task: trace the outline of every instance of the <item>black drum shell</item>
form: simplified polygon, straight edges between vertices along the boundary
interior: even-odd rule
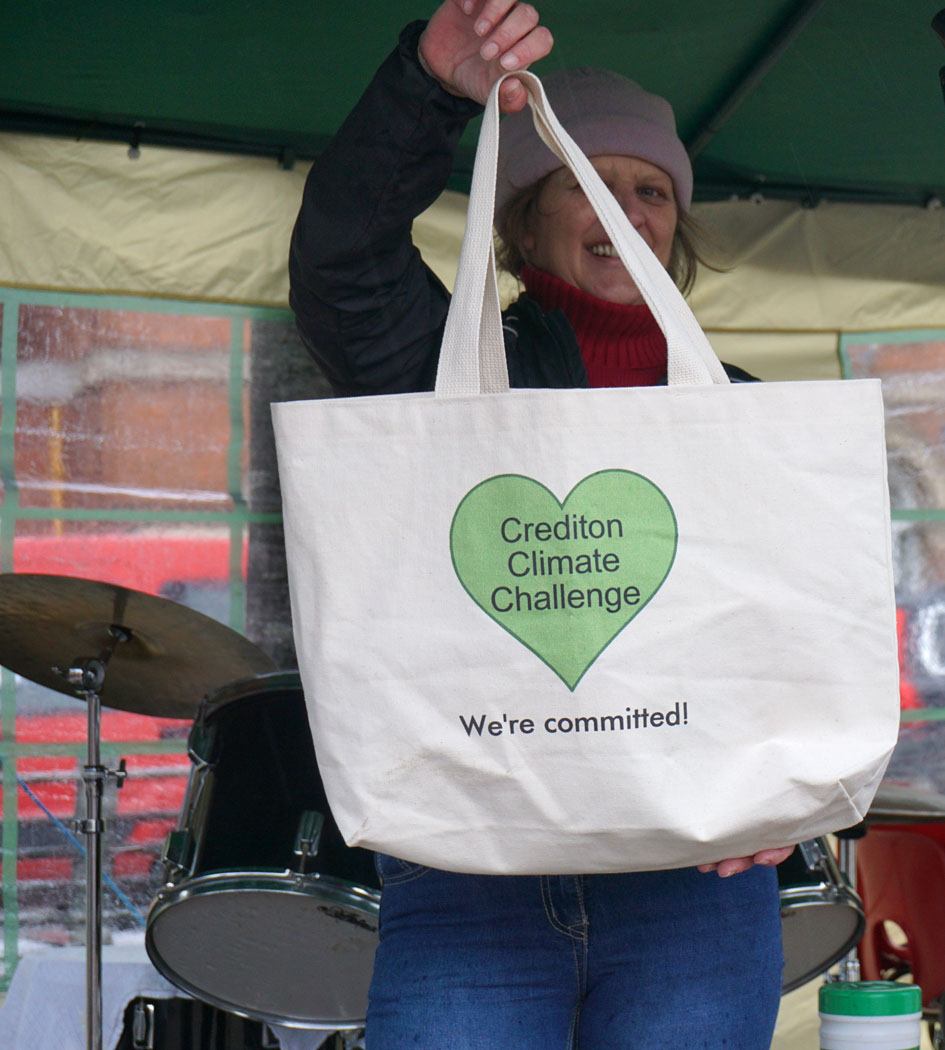
[[[278,672],[236,681],[205,700],[188,737],[192,767],[178,829],[166,841],[166,883],[153,902],[147,919],[146,946],[153,964],[168,980],[197,998],[232,1013],[276,1024],[331,1030],[362,1027],[377,935],[380,885],[371,851],[346,846],[332,817],[318,770],[298,674]],[[302,859],[294,850],[303,815],[314,811],[323,817],[317,852]]]
[[[347,847],[331,815],[318,767],[298,675],[293,672],[276,672],[234,682],[212,696],[200,709],[188,741],[194,766],[183,816],[201,817],[193,875],[242,869],[283,871],[296,869],[293,845],[302,812],[315,810],[325,816],[317,855],[306,863],[307,872],[325,874],[369,888],[380,889],[372,851]],[[210,790],[207,801],[195,800],[196,794]],[[209,777],[208,785],[194,785],[195,778]],[[201,774],[199,763],[207,760],[210,771]]]

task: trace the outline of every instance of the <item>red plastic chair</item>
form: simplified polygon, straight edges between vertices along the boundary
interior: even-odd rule
[[[945,992],[945,823],[929,823],[912,825],[872,825],[864,838],[857,841],[857,890],[862,898],[866,917],[866,929],[858,949],[863,980],[894,979],[910,972],[915,983],[921,986],[923,1008],[938,1007],[937,1001]],[[897,924],[905,934],[906,943],[901,945],[891,938],[884,924],[888,921]]]

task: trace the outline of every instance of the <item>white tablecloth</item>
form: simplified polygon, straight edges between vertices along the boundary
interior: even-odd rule
[[[85,1050],[86,961],[84,949],[71,947],[27,953],[20,959],[9,990],[0,1012],[0,1047],[4,1050]],[[103,1050],[114,1050],[122,1034],[124,1013],[128,1004],[139,996],[155,999],[187,996],[157,972],[148,958],[143,943],[104,947],[102,964]],[[282,1050],[316,1050],[330,1033],[269,1025]]]

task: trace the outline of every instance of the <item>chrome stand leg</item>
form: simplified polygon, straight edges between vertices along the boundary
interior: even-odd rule
[[[88,759],[83,771],[86,802],[86,817],[79,827],[86,837],[86,1050],[102,1050],[103,1043],[102,1022],[102,835],[103,831],[102,810],[103,788],[106,774],[100,759],[100,700],[97,692],[89,692],[86,696],[88,715]]]
[[[107,662],[115,646],[130,637],[124,629],[112,627],[112,642],[101,658],[75,661],[63,675],[87,705],[87,761],[82,774],[85,790],[85,819],[76,822],[76,830],[86,836],[86,1050],[103,1050],[102,964],[102,838],[104,831],[102,805],[105,780],[112,775],[120,788],[125,777],[124,759],[117,771],[106,770],[101,763],[100,727],[101,721],[101,694]]]
[[[853,890],[856,891],[856,837],[839,837],[838,842],[838,856],[839,866]],[[844,958],[840,964],[840,981],[855,982],[860,980],[861,975],[859,957],[855,946]]]

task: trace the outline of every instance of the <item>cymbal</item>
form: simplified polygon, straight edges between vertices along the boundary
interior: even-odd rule
[[[901,786],[882,783],[865,818],[868,824],[901,824],[945,821],[945,795],[927,791],[921,791]]]
[[[103,582],[66,576],[9,573],[0,575],[0,665],[46,687],[81,699],[81,693],[58,672],[67,670],[76,660],[103,659],[112,646],[99,696],[105,706],[153,716],[192,719],[204,696],[236,679],[275,670],[272,660],[252,642],[215,620],[175,602]]]

